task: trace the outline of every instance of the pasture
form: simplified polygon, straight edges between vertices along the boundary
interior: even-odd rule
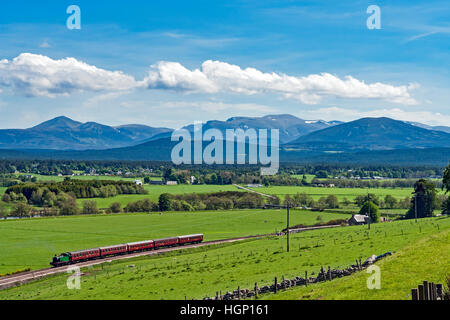
[[[54,254],[64,252],[156,238],[198,233],[204,233],[206,241],[252,235],[272,233],[283,229],[286,225],[286,213],[282,210],[229,210],[227,211],[173,212],[143,214],[114,214],[108,215],[74,216],[24,219],[16,220],[0,220],[0,274],[27,268],[36,269],[47,267]],[[300,224],[309,225],[316,224],[319,214],[323,221],[338,219],[348,219],[351,215],[335,213],[319,213],[300,210],[292,210],[290,217],[291,225]]]
[[[260,286],[273,283],[274,278],[302,276],[306,270],[311,276],[323,266],[342,268],[354,263],[355,259],[365,259],[373,254],[379,255],[388,251],[394,252],[392,256],[386,259],[385,265],[390,261],[403,258],[409,247],[418,247],[417,261],[409,270],[410,281],[405,286],[398,284],[397,295],[390,295],[392,291],[384,291],[376,296],[382,299],[390,299],[394,298],[407,299],[411,283],[416,284],[424,280],[422,270],[416,270],[431,262],[425,259],[432,254],[419,255],[430,244],[444,244],[448,248],[448,238],[450,226],[450,218],[427,218],[418,222],[408,221],[374,224],[369,232],[366,226],[347,227],[309,231],[291,235],[291,252],[285,252],[286,237],[268,237],[258,240],[249,240],[237,243],[192,249],[123,261],[115,261],[98,266],[82,269],[81,290],[69,290],[66,285],[68,275],[62,274],[18,287],[0,291],[0,299],[185,299],[201,299],[206,296],[214,296],[217,291],[223,292],[234,290],[239,286],[243,288],[253,288],[255,281]],[[333,291],[343,294],[355,289],[354,284],[360,292],[367,290],[365,283],[368,275],[363,272],[355,275],[360,282],[350,285],[342,284]],[[448,267],[448,251],[439,249],[432,252],[445,254],[436,256],[430,261],[440,265],[440,271]],[[397,276],[396,269],[388,269],[392,274],[383,273],[382,277],[393,279]],[[332,286],[349,280],[342,278],[325,285]],[[440,281],[443,272],[434,275],[430,280]],[[285,298],[299,298],[297,294]],[[370,298],[370,293],[362,296]],[[436,239],[428,243],[429,239]],[[426,266],[427,270],[432,266]]]
[[[321,197],[325,197],[331,194],[335,195],[341,202],[345,198],[351,201],[358,195],[366,195],[369,193],[375,194],[379,197],[384,197],[389,194],[397,198],[398,200],[407,197],[412,197],[413,188],[326,188],[302,186],[268,186],[270,187],[252,188],[248,188],[263,193],[273,195],[277,195],[283,200],[286,194],[293,195],[297,193],[305,193],[311,196],[314,200],[318,200]]]
[[[144,189],[148,191],[148,194],[120,195],[113,197],[105,198],[83,199],[76,199],[81,208],[83,201],[88,200],[96,200],[98,208],[108,208],[113,202],[119,202],[122,206],[126,206],[126,204],[140,200],[149,199],[157,203],[159,196],[163,193],[175,194],[196,193],[207,193],[225,191],[240,191],[235,186],[231,185],[144,185]]]
[[[332,300],[381,300],[385,299],[406,300],[411,300],[410,290],[425,280],[445,284],[445,280],[450,273],[450,238],[450,233],[448,229],[444,232],[439,233],[414,242],[392,256],[375,263],[381,269],[381,290],[367,290],[366,282],[369,275],[364,271],[350,276],[327,282],[311,285],[307,287],[298,287],[276,294],[261,297],[265,299],[288,300],[302,300],[306,299],[313,300],[319,299]]]

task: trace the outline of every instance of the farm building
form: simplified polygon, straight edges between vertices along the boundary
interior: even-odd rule
[[[152,185],[164,185],[164,182],[161,180],[150,180],[149,184]]]
[[[167,180],[166,185],[177,185],[177,181],[168,181]]]
[[[142,185],[142,181],[140,180],[134,180],[134,183],[137,185]]]
[[[348,220],[348,224],[351,225],[363,225],[371,222],[371,220],[369,216],[356,214],[357,215],[352,215],[352,217]]]

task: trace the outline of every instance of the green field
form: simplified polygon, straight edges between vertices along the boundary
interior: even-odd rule
[[[27,268],[37,269],[48,267],[51,258],[56,253],[142,240],[196,233],[205,233],[205,240],[212,240],[230,238],[241,236],[272,233],[283,229],[286,224],[286,216],[285,211],[273,210],[231,210],[223,211],[186,212],[140,214],[124,214],[39,218],[16,220],[6,220],[0,221],[0,274]],[[300,210],[291,210],[291,225],[300,224],[311,225],[316,223],[318,214],[325,221],[337,219],[348,219],[349,215],[334,213],[318,213]]]
[[[385,299],[406,300],[411,300],[410,291],[425,280],[432,282],[445,284],[446,277],[450,276],[450,232],[447,230],[438,234],[429,236],[411,244],[394,255],[375,263],[381,269],[381,288],[377,290],[368,290],[366,286],[368,274],[363,271],[350,276],[327,282],[287,290],[278,294],[273,294],[262,297],[267,299],[288,300],[320,299],[331,300],[381,300]]]
[[[145,185],[144,189],[148,191],[148,194],[123,195],[119,195],[114,197],[106,198],[95,198],[98,208],[108,208],[112,203],[117,202],[121,203],[123,207],[124,206],[129,203],[139,200],[148,199],[157,202],[160,194],[165,193],[174,194],[197,193],[206,193],[224,191],[241,191],[232,185],[175,185],[171,186],[163,185]],[[81,207],[83,202],[88,199],[78,199],[77,201]]]
[[[185,299],[200,299],[206,296],[214,296],[217,291],[223,292],[234,290],[239,286],[243,288],[253,288],[255,281],[260,286],[273,283],[274,278],[302,276],[306,270],[311,276],[318,271],[321,266],[330,266],[334,268],[344,268],[354,263],[355,259],[364,259],[373,254],[377,255],[390,251],[394,254],[378,263],[388,263],[397,259],[403,259],[403,265],[407,266],[409,261],[404,259],[404,248],[415,246],[427,253],[423,257],[416,255],[422,262],[415,262],[407,269],[409,282],[398,286],[398,292],[395,297],[407,299],[412,286],[424,280],[424,272],[432,267],[421,264],[445,264],[448,271],[448,238],[450,226],[450,218],[421,219],[417,224],[413,221],[401,221],[389,223],[374,224],[369,232],[366,226],[347,227],[310,231],[291,235],[291,252],[285,252],[285,237],[273,237],[205,248],[200,248],[123,261],[115,261],[94,267],[84,268],[80,290],[69,290],[66,285],[68,275],[62,274],[18,287],[0,291],[0,299]],[[367,289],[363,280],[369,275],[359,274],[360,281],[348,286],[339,284],[347,279],[336,280],[328,284],[331,288],[336,283],[340,285],[333,290],[345,296],[345,291],[354,290],[353,284],[362,292]],[[394,279],[402,279],[402,275],[398,275],[398,269],[392,267],[390,275],[383,273],[383,277],[394,283]],[[436,281],[444,274],[441,272],[427,278]],[[430,245],[445,244],[444,250],[430,248]],[[383,299],[390,299],[394,296],[380,294],[376,297]],[[430,243],[421,244],[429,237],[438,237]],[[427,257],[443,252],[445,252],[427,261]],[[288,298],[298,298],[297,294]],[[418,267],[425,269],[417,272]]]
[[[406,197],[412,197],[413,188],[347,188],[325,188],[301,186],[268,186],[270,187],[253,188],[249,188],[262,193],[273,195],[276,195],[283,199],[286,194],[293,195],[297,193],[305,193],[311,196],[314,200],[318,200],[320,197],[327,196],[331,194],[335,195],[341,201],[345,198],[351,201],[358,195],[366,195],[371,193],[383,198],[389,194],[399,199],[403,199]]]

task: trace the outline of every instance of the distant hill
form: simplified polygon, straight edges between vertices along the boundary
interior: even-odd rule
[[[82,123],[63,116],[46,121],[29,129],[10,129],[0,130],[0,149],[44,149],[67,150],[96,150],[132,146],[138,144],[165,138],[170,138],[173,129],[165,128],[156,128],[138,124],[131,124],[114,127],[92,122]],[[234,117],[224,121],[212,120],[203,125],[203,131],[211,128],[220,129],[224,134],[226,129],[248,128],[261,129],[280,129],[280,142],[284,143],[294,140],[299,137],[314,131],[330,127],[342,123],[337,121],[330,122],[322,121],[306,121],[290,115],[270,115],[263,117],[256,118],[248,117]],[[193,124],[183,128],[193,132]]]
[[[448,126],[432,126],[416,122],[406,122],[406,123],[426,129],[431,130],[440,131],[448,133],[450,133],[450,127]]]
[[[395,120],[388,118],[363,118],[358,120],[341,124],[328,128],[310,133],[289,143],[287,147],[296,148],[299,150],[327,150],[331,151],[360,150],[384,150],[418,148],[431,148],[450,147],[450,134],[441,131],[429,130],[400,121]]]
[[[212,128],[218,129],[222,131],[224,135],[226,129],[237,129],[239,128],[245,130],[251,128],[258,130],[259,129],[279,129],[280,139],[281,144],[287,143],[309,133],[326,128],[328,128],[342,123],[343,122],[336,121],[328,122],[320,120],[304,120],[288,114],[283,114],[279,115],[269,115],[262,117],[232,117],[225,121],[214,120],[206,122],[203,126],[203,131]],[[184,127],[192,133],[194,130],[194,126],[192,125]]]
[[[104,125],[94,122],[81,123],[66,117],[57,117],[28,129],[8,129],[0,130],[0,149],[46,149],[69,150],[98,149],[103,149],[127,146],[138,144],[151,137],[157,134],[165,132],[171,132],[171,129],[165,128],[156,128],[140,125],[129,125],[114,127]]]
[[[417,124],[412,124],[387,118],[365,118],[347,123],[303,120],[290,115],[271,115],[259,118],[241,117],[234,117],[224,121],[209,121],[203,126],[203,130],[214,128],[221,130],[241,128],[267,129],[280,129],[280,162],[310,163],[312,162],[341,163],[447,165],[450,158],[450,134],[440,131],[427,129]],[[135,124],[112,127],[93,122],[81,123],[65,117],[59,117],[40,124],[30,129],[16,130],[0,130],[0,158],[17,159],[63,159],[86,160],[151,160],[170,161],[172,149],[178,142],[171,142],[172,129],[164,128],[155,128]],[[184,127],[193,132],[193,125]]]

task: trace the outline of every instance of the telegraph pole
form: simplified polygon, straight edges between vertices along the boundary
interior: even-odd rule
[[[286,227],[287,233],[287,252],[289,252],[289,237],[290,233],[289,228],[289,214],[290,216],[289,209],[289,204],[290,206],[289,200],[286,205],[287,213],[287,229]]]
[[[415,221],[417,224],[417,194],[416,192],[414,197],[415,201]]]
[[[290,204],[288,200],[286,203],[286,205],[277,205],[269,204],[265,206],[276,208],[284,209],[285,208],[287,210],[286,213],[287,220],[286,221],[287,225],[286,226],[287,246],[287,252],[291,251],[290,250],[290,241],[289,236],[290,234],[289,229],[290,209]]]

